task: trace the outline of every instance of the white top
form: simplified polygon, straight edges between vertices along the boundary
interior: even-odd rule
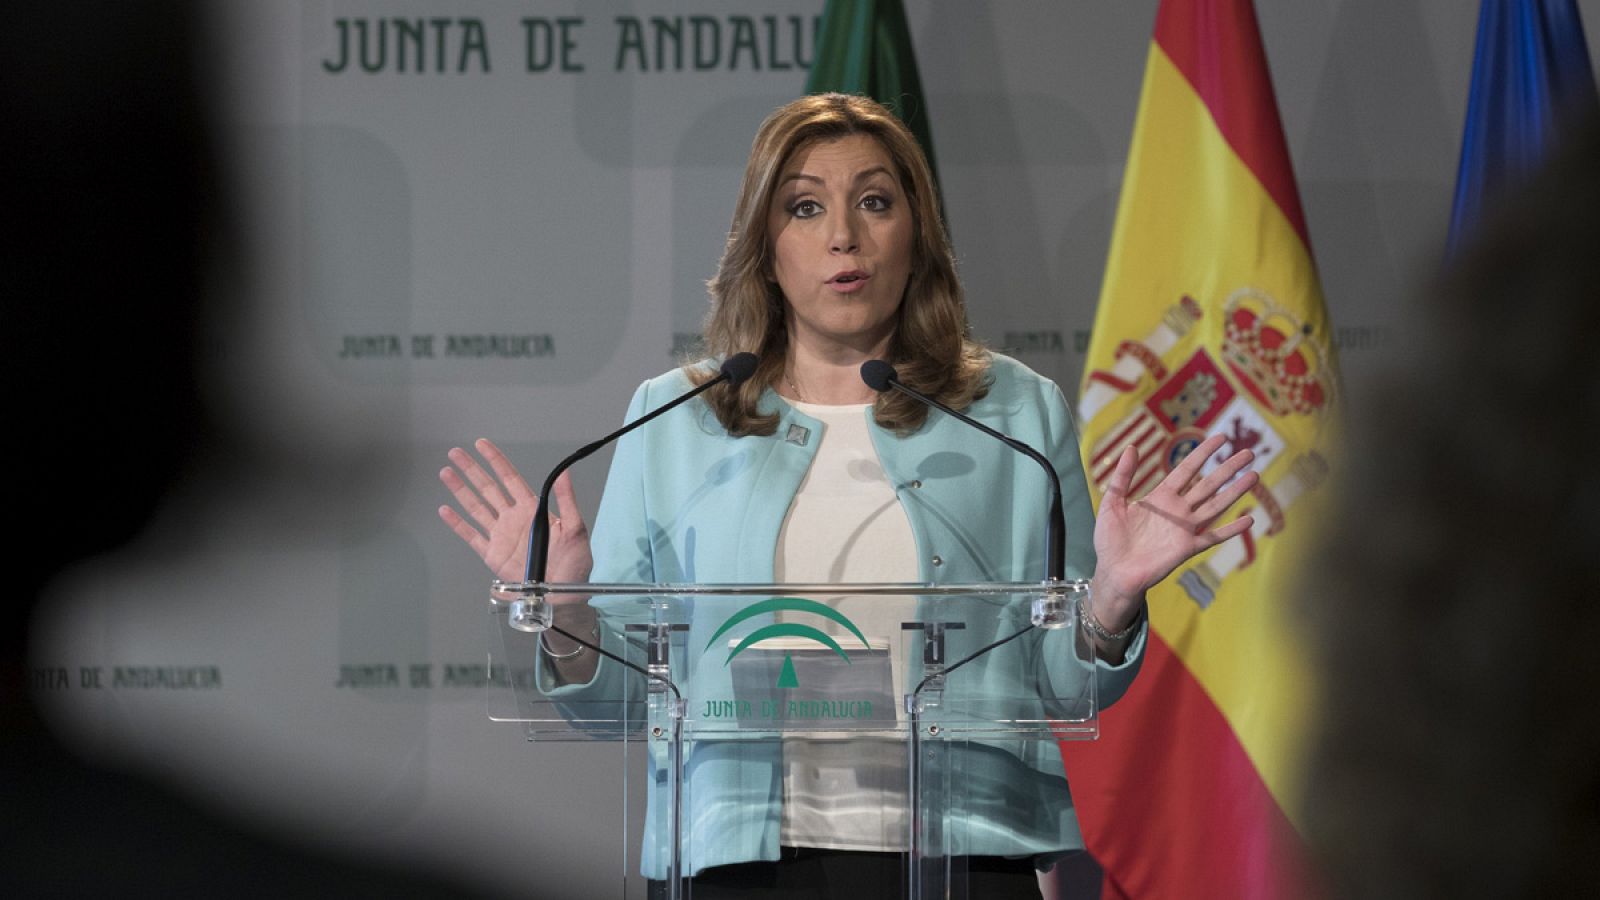
[[[796,494],[780,530],[774,569],[776,582],[915,582],[919,575],[914,538],[908,520],[879,461],[867,424],[870,406],[866,404],[826,406],[795,401],[794,407],[823,423],[815,457]]]
[[[919,576],[916,548],[910,524],[881,465],[868,428],[869,404],[830,406],[795,402],[795,408],[823,423],[816,454],[781,527],[774,565],[776,582],[915,582]],[[785,742],[784,800],[780,844],[851,850],[896,851],[905,849],[907,794],[904,745],[895,741],[834,741],[791,739]],[[861,597],[829,600],[860,628],[872,647],[889,649],[890,697],[904,694],[899,656],[902,623],[915,613],[909,598]]]

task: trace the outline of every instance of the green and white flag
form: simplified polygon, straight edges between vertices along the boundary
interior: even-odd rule
[[[805,93],[839,92],[868,95],[894,111],[915,135],[938,179],[926,105],[905,13],[901,0],[829,0],[823,14],[815,61],[808,77]]]

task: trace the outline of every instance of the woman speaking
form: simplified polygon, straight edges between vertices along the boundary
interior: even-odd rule
[[[1245,450],[1200,478],[1201,462],[1220,450],[1220,437],[1202,443],[1143,499],[1127,496],[1136,461],[1132,448],[1120,458],[1095,521],[1067,405],[1055,384],[970,340],[963,297],[927,161],[908,129],[884,107],[864,97],[830,94],[799,99],[771,113],[755,137],[725,250],[711,285],[704,346],[714,361],[748,350],[760,359],[754,375],[733,387],[721,385],[620,441],[591,536],[565,474],[554,486],[561,517],[551,516],[550,582],[660,583],[873,582],[951,584],[1035,579],[1042,570],[1049,484],[1038,466],[982,434],[896,391],[879,394],[861,380],[862,363],[885,359],[902,383],[1044,452],[1059,473],[1068,534],[1067,577],[1091,579],[1093,606],[1082,627],[1092,637],[1102,706],[1120,696],[1137,671],[1144,645],[1144,593],[1189,557],[1251,527],[1245,516],[1208,531],[1211,523],[1256,482]],[[695,820],[695,896],[792,889],[796,896],[868,895],[881,883],[897,889],[904,838],[863,804],[822,806],[783,775],[784,762],[702,744],[691,764],[698,797],[716,796],[716,821]],[[967,802],[971,883],[986,896],[1039,896],[1033,862],[1083,846],[1057,757],[1050,789],[1018,786]],[[520,580],[537,496],[496,446],[482,439],[475,445],[488,467],[458,447],[440,477],[465,514],[441,506],[442,520],[504,581]],[[619,676],[620,667],[548,631],[542,645],[557,683],[579,689]],[[714,376],[715,366],[701,362],[649,380],[634,395],[629,421]],[[557,608],[557,623],[572,634],[602,634],[593,606],[570,602]],[[808,772],[849,763],[810,747]]]

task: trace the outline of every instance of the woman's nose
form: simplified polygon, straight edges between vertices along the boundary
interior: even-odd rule
[[[854,223],[850,221],[851,217],[845,215],[837,227],[830,243],[832,252],[848,254],[857,252],[859,248],[859,242]]]

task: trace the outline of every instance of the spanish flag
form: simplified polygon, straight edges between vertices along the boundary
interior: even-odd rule
[[[1340,392],[1326,312],[1251,0],[1165,0],[1160,4],[1082,387],[1083,455],[1097,503],[1122,448],[1132,444],[1140,453],[1133,494],[1144,494],[1209,434],[1225,434],[1229,442],[1204,470],[1242,448],[1253,449],[1261,483],[1227,515],[1252,514],[1252,530],[1192,560],[1149,593],[1152,634],[1143,670],[1130,692],[1102,717],[1099,742],[1063,744],[1086,844],[1106,870],[1104,897],[1262,898],[1303,896],[1306,890],[1294,820],[1298,740],[1311,712],[1308,676],[1289,620],[1291,579],[1321,516],[1330,468],[1331,420]]]

